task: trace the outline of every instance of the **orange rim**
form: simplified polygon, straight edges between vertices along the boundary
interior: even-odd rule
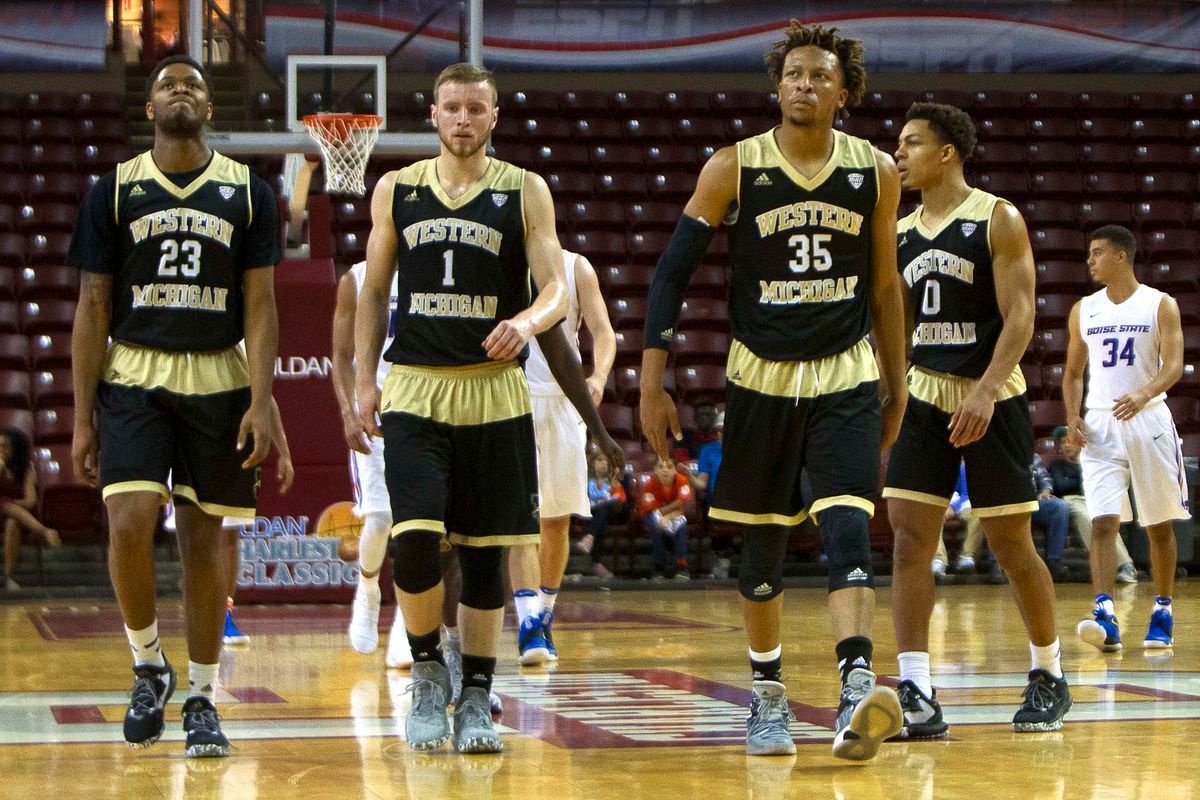
[[[348,131],[365,128],[378,127],[382,124],[382,117],[378,115],[339,113],[337,114],[312,114],[306,115],[302,118],[305,125],[311,129],[320,129],[325,137],[343,141],[348,137]]]

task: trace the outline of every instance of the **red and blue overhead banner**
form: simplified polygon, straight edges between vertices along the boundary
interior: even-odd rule
[[[691,3],[543,2],[484,2],[484,62],[491,67],[519,70],[662,70],[761,71],[762,58],[791,18],[840,27],[845,34],[865,41],[868,69],[873,72],[1036,73],[1083,72],[1200,72],[1200,4],[1189,2],[1125,2],[1118,0],[996,2],[787,2],[768,0]],[[432,0],[338,0],[334,53],[385,54],[441,3]],[[321,0],[267,0],[266,44],[271,58],[281,64],[289,52],[322,53],[325,5]],[[392,64],[395,69],[435,70],[459,58],[458,4],[451,3]]]
[[[108,32],[105,0],[7,0],[0,3],[0,72],[103,69]]]

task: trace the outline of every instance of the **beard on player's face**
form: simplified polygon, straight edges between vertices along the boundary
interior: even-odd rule
[[[176,137],[190,137],[199,135],[204,125],[204,120],[190,108],[177,106],[156,111],[155,118],[156,128],[169,135]]]

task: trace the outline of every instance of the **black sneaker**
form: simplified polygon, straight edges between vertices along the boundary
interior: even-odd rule
[[[905,680],[898,683],[897,692],[904,714],[904,725],[899,738],[912,739],[938,738],[947,735],[948,724],[944,721],[941,708],[936,698],[936,690],[932,691],[932,696],[926,696],[914,682]]]
[[[160,738],[164,728],[164,707],[176,688],[177,679],[175,671],[168,662],[162,667],[146,665],[134,667],[135,680],[123,726],[125,741],[130,748],[142,748],[150,746]]]
[[[1055,731],[1061,729],[1064,715],[1071,708],[1072,702],[1066,678],[1055,678],[1042,668],[1029,671],[1029,682],[1023,694],[1024,700],[1013,719],[1013,729],[1017,732],[1032,732]]]
[[[213,704],[206,697],[194,696],[186,700],[183,707],[183,728],[186,733],[186,748],[185,752],[188,757],[224,757],[230,754],[230,745],[220,728],[219,717]]]

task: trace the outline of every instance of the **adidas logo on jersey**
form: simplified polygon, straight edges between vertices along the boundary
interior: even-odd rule
[[[727,379],[730,381],[740,381],[742,378],[740,370],[735,370],[733,374]]]
[[[414,202],[420,200],[416,189],[413,189],[404,199],[405,202]]]
[[[857,567],[846,576],[846,581],[865,581],[869,578],[863,569]]]
[[[973,222],[965,222],[961,224],[961,231],[965,237],[970,237],[974,233],[977,228],[977,224]]]
[[[850,173],[847,177],[849,183],[855,190],[860,189],[864,182],[864,176],[860,173]]]
[[[133,187],[128,196],[129,198],[145,196],[146,192],[139,183]]]
[[[753,184],[755,186],[771,186],[774,184],[769,177],[765,173],[761,173],[756,179]]]
[[[757,586],[754,590],[754,594],[757,596],[763,596],[771,593],[772,589],[770,584],[765,582]]]
[[[222,198],[228,201],[234,196],[236,189],[232,186],[223,185],[218,188],[218,191]]]

